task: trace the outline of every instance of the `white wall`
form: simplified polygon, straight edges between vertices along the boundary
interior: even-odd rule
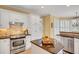
[[[29,26],[31,35],[32,40],[37,39],[43,38],[42,37],[43,29],[42,24],[42,20],[39,15],[31,14],[29,16],[29,21],[30,19],[29,24],[30,28]]]

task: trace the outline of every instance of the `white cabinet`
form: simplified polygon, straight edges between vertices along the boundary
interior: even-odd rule
[[[0,24],[1,22],[1,27],[5,27],[3,28],[9,27],[9,17],[8,13],[5,13],[7,12],[1,9],[0,10],[0,22],[1,20]]]
[[[62,37],[62,41],[64,46],[64,50],[65,50],[69,52],[74,53],[74,38]]]
[[[0,39],[0,54],[10,54],[10,39]]]
[[[4,9],[0,9],[0,25],[1,23],[2,27],[6,28],[9,27],[9,22],[23,22],[24,23],[24,27],[28,27],[28,23],[29,19],[28,21],[28,15],[26,14],[13,11]]]
[[[79,39],[75,38],[74,39],[74,52],[75,54],[79,54]]]
[[[24,27],[28,27],[28,15],[26,14],[15,12],[11,12],[11,10],[9,14],[8,12],[9,16],[9,22],[20,22],[24,23]]]
[[[26,50],[30,48],[31,48],[31,41],[30,43],[31,39],[31,36],[26,36],[25,42],[26,46],[25,48]]]

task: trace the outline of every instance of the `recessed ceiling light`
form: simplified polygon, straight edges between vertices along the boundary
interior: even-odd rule
[[[68,5],[70,4],[66,5],[68,7],[71,5]]]
[[[44,8],[44,6],[41,6],[41,8]]]

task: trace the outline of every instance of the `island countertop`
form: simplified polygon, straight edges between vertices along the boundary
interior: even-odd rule
[[[56,41],[56,40],[54,41],[53,45],[50,46],[50,45],[44,45],[42,44],[42,39],[35,40],[31,41],[33,44],[49,52],[49,53],[51,53],[51,54],[56,54],[63,49],[63,45],[58,42],[58,41]],[[53,46],[54,45],[54,46]]]

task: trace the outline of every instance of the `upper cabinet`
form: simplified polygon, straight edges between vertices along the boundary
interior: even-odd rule
[[[26,14],[13,11],[10,10],[0,9],[0,23],[2,27],[7,28],[9,27],[9,22],[23,22],[25,27],[27,27],[28,23],[27,25],[28,21],[28,15]]]
[[[9,19],[9,15],[2,9],[0,9],[0,19],[1,23],[0,21],[1,27],[2,27],[6,28],[10,26],[7,24],[9,24],[8,20],[9,21],[8,17]]]

